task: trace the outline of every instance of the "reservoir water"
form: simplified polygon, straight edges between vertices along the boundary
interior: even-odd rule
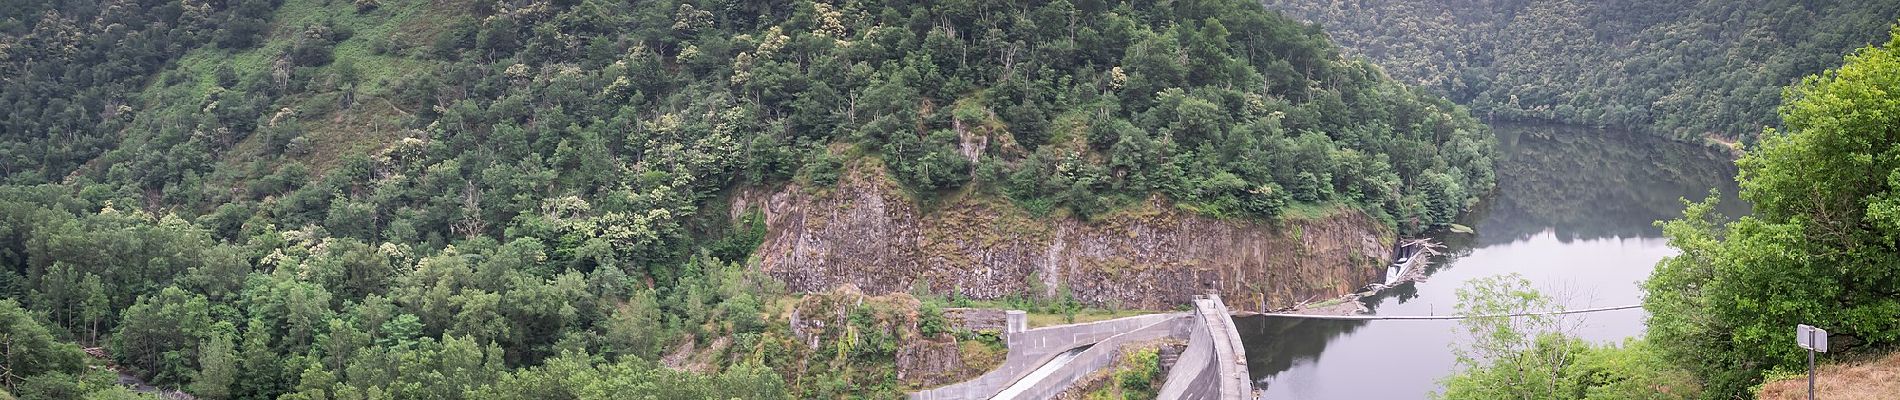
[[[1646,279],[1659,259],[1675,254],[1653,222],[1679,216],[1683,199],[1700,200],[1716,189],[1725,197],[1718,210],[1729,217],[1746,213],[1746,206],[1736,199],[1735,169],[1727,153],[1696,144],[1679,143],[1626,132],[1559,126],[1494,124],[1500,143],[1497,190],[1460,219],[1476,233],[1435,235],[1446,247],[1446,253],[1434,259],[1424,282],[1403,284],[1365,300],[1375,315],[1450,315],[1456,306],[1455,290],[1471,279],[1510,273],[1522,274],[1546,294],[1564,301],[1567,309],[1640,304],[1640,281]],[[1235,320],[1244,341],[1251,374],[1266,399],[1423,399],[1439,388],[1438,381],[1456,370],[1453,348],[1462,338],[1456,321],[1330,321],[1251,317]],[[1576,335],[1596,342],[1617,342],[1642,334],[1645,313],[1638,309],[1571,315]]]

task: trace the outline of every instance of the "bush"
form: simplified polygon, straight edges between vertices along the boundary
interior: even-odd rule
[[[825,151],[818,151],[815,155],[809,158],[806,167],[807,176],[814,187],[831,187],[837,182],[843,171],[843,161]]]
[[[1147,348],[1125,354],[1123,359],[1124,367],[1116,373],[1115,382],[1122,390],[1124,399],[1151,399],[1155,397],[1154,390],[1159,389],[1153,385],[1160,376],[1157,350],[1153,348]]]
[[[760,302],[755,296],[748,293],[726,300],[723,304],[726,317],[731,324],[735,333],[753,333],[762,332],[767,326],[766,321],[761,317]]]
[[[922,139],[906,134],[894,134],[884,146],[886,164],[899,179],[917,190],[931,192],[960,185],[969,179],[972,171],[969,160],[957,152],[954,144],[957,140],[956,133],[941,129]]]
[[[930,303],[924,303],[920,306],[919,315],[919,329],[922,334],[927,337],[934,337],[950,332],[950,328],[948,322],[942,314],[942,309],[934,304]]]

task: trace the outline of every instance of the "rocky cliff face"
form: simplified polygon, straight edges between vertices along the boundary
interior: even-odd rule
[[[742,192],[731,205],[734,216],[753,208],[763,212],[768,232],[758,252],[764,270],[798,291],[819,292],[850,283],[869,293],[903,292],[921,286],[936,292],[956,291],[971,298],[990,299],[1035,291],[1052,296],[1065,286],[1082,303],[1130,308],[1169,309],[1189,302],[1193,295],[1216,291],[1235,309],[1252,310],[1283,306],[1308,299],[1336,297],[1380,279],[1395,234],[1363,213],[1343,209],[1325,216],[1270,223],[1217,220],[1185,213],[1158,201],[1089,222],[1070,218],[1034,218],[1009,205],[969,199],[955,200],[927,213],[906,198],[895,184],[872,168],[855,168],[833,188],[816,191],[796,187]]]

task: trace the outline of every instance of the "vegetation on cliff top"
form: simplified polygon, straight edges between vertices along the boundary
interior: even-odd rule
[[[774,284],[743,267],[764,232],[755,217],[730,222],[719,194],[733,186],[833,180],[848,157],[881,159],[886,172],[921,197],[965,186],[1030,209],[1092,214],[1158,194],[1201,213],[1242,218],[1275,218],[1290,204],[1348,204],[1411,232],[1447,222],[1492,185],[1493,138],[1459,107],[1391,81],[1363,62],[1342,59],[1316,27],[1295,23],[1248,1],[656,2],[426,0],[24,0],[0,8],[0,254],[0,296],[20,305],[0,312],[35,339],[1,385],[23,399],[68,398],[109,388],[71,357],[74,344],[101,348],[139,378],[209,398],[592,398],[632,392],[674,398],[885,396],[900,387],[888,373],[852,376],[849,368],[804,368],[817,354],[791,339]],[[656,366],[663,350],[690,340],[716,349],[720,372],[692,376]],[[857,333],[824,360],[890,360],[890,346]]]

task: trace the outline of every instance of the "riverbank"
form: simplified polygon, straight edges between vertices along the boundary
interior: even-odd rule
[[[1703,198],[1714,188],[1727,195],[1736,192],[1732,164],[1723,153],[1701,146],[1623,132],[1540,126],[1495,126],[1504,155],[1498,161],[1498,188],[1457,221],[1474,232],[1430,235],[1445,248],[1411,284],[1395,284],[1376,294],[1357,298],[1378,315],[1427,316],[1455,314],[1458,302],[1457,291],[1465,282],[1499,274],[1519,273],[1551,293],[1577,293],[1563,309],[1587,309],[1641,302],[1640,282],[1648,277],[1659,259],[1676,254],[1652,222],[1680,215],[1682,198]],[[1339,321],[1283,318],[1257,318],[1244,322],[1250,371],[1268,398],[1316,399],[1422,398],[1441,387],[1438,380],[1458,366],[1449,346],[1466,339],[1455,320]],[[1645,311],[1633,309],[1587,314],[1574,334],[1596,343],[1618,342],[1642,334]],[[1317,313],[1333,296],[1314,298],[1305,311]],[[1723,209],[1723,215],[1746,215],[1746,206]],[[1364,385],[1365,376],[1380,376],[1379,385]]]
[[[1361,315],[1372,311],[1362,299],[1377,295],[1383,291],[1406,283],[1421,282],[1428,277],[1426,271],[1432,257],[1438,256],[1441,246],[1430,239],[1417,239],[1404,242],[1405,256],[1387,270],[1389,275],[1385,282],[1369,284],[1357,291],[1345,294],[1335,298],[1314,302],[1310,299],[1281,309],[1267,310],[1271,313],[1334,316]],[[1246,316],[1258,314],[1250,312],[1239,312],[1234,316]]]

